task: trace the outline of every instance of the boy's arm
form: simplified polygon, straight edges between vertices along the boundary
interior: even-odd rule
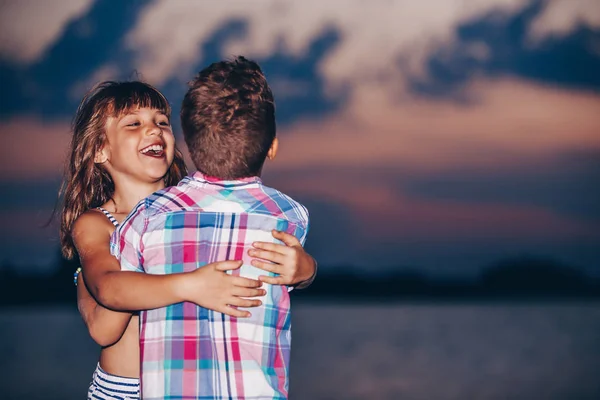
[[[256,267],[279,275],[275,277],[265,276],[258,277],[262,281],[270,284],[294,286],[294,288],[301,289],[308,287],[315,279],[317,271],[317,265],[316,260],[305,251],[302,246],[300,241],[294,236],[285,232],[273,230],[272,235],[277,239],[282,241],[285,245],[265,242],[257,242],[253,243],[254,248],[248,251],[249,256],[258,258],[250,262]]]
[[[227,261],[209,264],[195,271],[187,273],[163,275],[152,275],[143,273],[122,271],[118,260],[110,254],[109,247],[110,236],[106,230],[98,229],[98,218],[103,219],[103,215],[93,212],[82,215],[76,222],[73,229],[73,236],[81,261],[87,287],[91,293],[99,303],[110,309],[124,311],[144,310],[162,307],[184,301],[189,301],[207,308],[238,317],[247,316],[247,312],[240,311],[230,306],[251,307],[260,305],[260,301],[246,299],[242,297],[258,297],[264,294],[262,289],[256,289],[262,284],[255,280],[227,275],[225,271],[238,268],[243,264],[239,261]]]

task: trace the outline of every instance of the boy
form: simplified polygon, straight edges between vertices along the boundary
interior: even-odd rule
[[[249,256],[257,255],[247,251],[255,241],[272,242],[271,233],[273,229],[293,234],[303,244],[308,230],[308,212],[302,205],[276,190],[263,185],[260,176],[265,159],[275,159],[278,146],[276,135],[273,95],[260,68],[255,62],[239,57],[234,60],[215,63],[204,69],[191,84],[182,104],[181,119],[185,140],[198,172],[183,179],[179,185],[156,192],[139,205],[114,234],[110,244],[114,255],[120,259],[122,270],[161,274],[191,271],[215,260],[243,260],[244,265],[233,273],[254,279],[263,275]],[[141,313],[140,345],[142,398],[147,399],[286,399],[288,394],[288,375],[290,348],[290,300],[287,286],[263,285],[267,294],[261,298],[262,305],[252,309],[250,318],[238,319],[188,303],[182,303]],[[262,280],[276,283],[272,277]]]

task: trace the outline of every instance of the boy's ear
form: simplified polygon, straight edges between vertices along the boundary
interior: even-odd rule
[[[102,149],[98,150],[95,155],[94,158],[94,163],[98,164],[102,164],[108,161],[108,156],[107,151],[105,146],[103,146]]]
[[[279,141],[277,137],[275,137],[267,154],[267,158],[270,160],[276,159],[275,158],[277,154]]]

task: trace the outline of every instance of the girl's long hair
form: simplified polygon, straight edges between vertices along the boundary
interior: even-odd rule
[[[141,81],[121,82],[106,81],[95,86],[85,95],[78,108],[72,123],[72,138],[70,146],[70,154],[65,166],[64,178],[59,194],[63,198],[61,216],[60,236],[62,253],[68,259],[72,258],[76,251],[71,235],[71,230],[76,219],[89,209],[97,207],[111,199],[114,193],[114,184],[110,175],[102,166],[94,162],[95,154],[101,150],[106,140],[105,126],[108,117],[117,117],[132,109],[144,107],[160,110],[170,118],[171,108],[166,98],[155,88]],[[181,151],[175,149],[174,160],[164,178],[166,186],[176,185],[187,172]]]

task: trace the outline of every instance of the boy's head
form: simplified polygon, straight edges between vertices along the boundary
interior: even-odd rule
[[[214,63],[202,70],[192,82],[184,98],[181,111],[181,122],[185,140],[196,168],[204,174],[222,179],[235,179],[259,175],[266,157],[273,158],[277,150],[274,99],[265,77],[257,63],[240,56],[233,60]]]

